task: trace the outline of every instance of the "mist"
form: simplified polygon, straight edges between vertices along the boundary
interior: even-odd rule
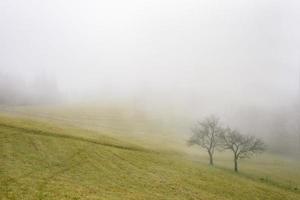
[[[212,113],[221,116],[225,121],[245,131],[264,137],[279,138],[284,134],[285,146],[293,151],[300,148],[299,129],[300,97],[300,61],[299,57],[300,47],[300,2],[296,0],[278,1],[267,0],[215,1],[206,0],[202,1],[191,0],[187,1],[164,1],[152,0],[129,1],[113,0],[108,2],[92,0],[83,2],[78,0],[28,1],[0,1],[0,104],[6,105],[66,104],[75,102],[122,101],[129,102],[146,110],[175,113],[192,121]]]

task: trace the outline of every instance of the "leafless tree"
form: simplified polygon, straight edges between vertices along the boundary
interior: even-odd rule
[[[221,126],[220,125],[219,120],[216,116],[212,116],[207,118],[202,121],[197,122],[195,126],[192,129],[193,134],[189,140],[188,141],[188,145],[197,145],[204,149],[208,152],[209,158],[209,164],[212,165],[214,164],[213,159],[213,157],[216,147],[218,144],[219,135],[221,134],[223,130]]]
[[[240,134],[237,130],[233,130],[229,128],[227,128],[221,135],[220,133],[220,138],[222,142],[222,145],[224,149],[228,149],[232,151],[234,156],[234,171],[238,173],[238,160],[241,159],[245,158],[249,158],[255,154],[260,153],[264,151],[266,147],[263,141],[253,136],[248,136]]]

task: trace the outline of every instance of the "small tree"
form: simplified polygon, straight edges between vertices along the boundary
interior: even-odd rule
[[[228,149],[232,151],[234,156],[234,171],[238,173],[238,160],[241,159],[245,158],[249,158],[255,154],[260,153],[262,153],[265,149],[265,145],[263,141],[253,136],[246,136],[239,133],[238,131],[227,128],[220,136],[221,142],[222,140],[222,145],[224,149]]]
[[[221,134],[223,130],[219,123],[219,119],[214,116],[212,116],[207,118],[202,121],[199,121],[192,129],[193,134],[191,137],[188,141],[188,145],[197,145],[204,149],[208,152],[209,158],[209,164],[213,166],[213,157],[215,149],[218,143],[218,138],[220,134]]]

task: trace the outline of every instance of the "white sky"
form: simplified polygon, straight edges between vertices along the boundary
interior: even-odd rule
[[[170,97],[200,98],[217,99],[224,98],[233,101],[260,102],[265,104],[272,102],[283,102],[296,96],[299,89],[300,59],[300,0],[229,0],[225,1],[199,0],[136,0],[112,0],[108,1],[88,0],[47,0],[1,0],[0,5],[0,72],[23,78],[39,76],[44,74],[57,80],[60,89],[67,97],[94,96],[105,94],[126,96],[151,94]]]

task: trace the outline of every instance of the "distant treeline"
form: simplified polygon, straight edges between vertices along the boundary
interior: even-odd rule
[[[60,101],[60,94],[55,80],[44,76],[38,76],[33,78],[27,79],[13,75],[9,74],[0,74],[0,105],[30,105],[37,104],[54,103]]]

